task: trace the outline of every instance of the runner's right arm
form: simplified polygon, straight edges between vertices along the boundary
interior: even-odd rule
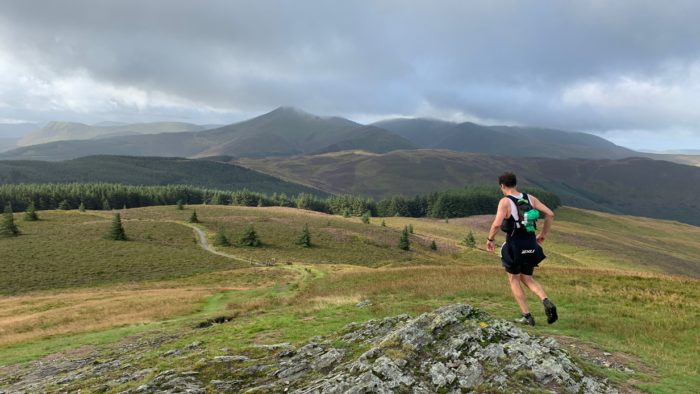
[[[502,222],[508,215],[510,207],[508,198],[502,198],[499,202],[496,215],[493,222],[488,235],[486,246],[488,251],[491,252],[495,251],[495,245],[493,241],[495,236],[499,232],[500,228]]]

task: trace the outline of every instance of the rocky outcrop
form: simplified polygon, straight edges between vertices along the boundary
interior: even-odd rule
[[[191,369],[184,371],[169,370],[161,372],[146,370],[138,372],[142,378],[133,380],[133,385],[123,393],[168,393],[245,392],[250,393],[289,392],[300,394],[371,393],[537,392],[606,393],[618,392],[605,379],[587,375],[552,338],[533,336],[508,322],[494,319],[468,305],[454,304],[414,317],[403,315],[347,325],[342,332],[326,338],[316,337],[297,347],[287,343],[254,347],[245,354],[230,354],[200,359]],[[176,351],[164,353],[162,357],[166,359],[180,353],[191,354],[203,345],[195,342]],[[72,379],[86,379],[94,370],[74,369]],[[102,391],[125,386],[123,379],[104,383]],[[107,367],[114,369],[119,367],[119,360],[114,360]],[[54,376],[53,387],[59,387],[64,383]],[[41,391],[41,384],[31,388]]]

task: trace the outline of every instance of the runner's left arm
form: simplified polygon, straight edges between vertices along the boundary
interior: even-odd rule
[[[534,196],[530,195],[532,202],[533,207],[542,213],[546,215],[545,220],[540,233],[537,237],[537,242],[542,244],[551,227],[554,217],[553,211],[538,199]]]

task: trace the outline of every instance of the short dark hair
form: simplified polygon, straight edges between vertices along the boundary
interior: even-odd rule
[[[515,174],[511,172],[506,172],[499,176],[499,185],[503,185],[507,187],[515,187],[517,184],[517,179]]]

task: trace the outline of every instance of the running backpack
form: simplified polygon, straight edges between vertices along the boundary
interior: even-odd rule
[[[515,205],[517,210],[518,220],[513,217],[504,220],[501,227],[503,231],[510,233],[517,229],[523,229],[528,232],[534,232],[536,229],[536,221],[542,216],[538,210],[532,207],[527,194],[523,193],[522,198],[517,198],[513,196],[507,196]]]

